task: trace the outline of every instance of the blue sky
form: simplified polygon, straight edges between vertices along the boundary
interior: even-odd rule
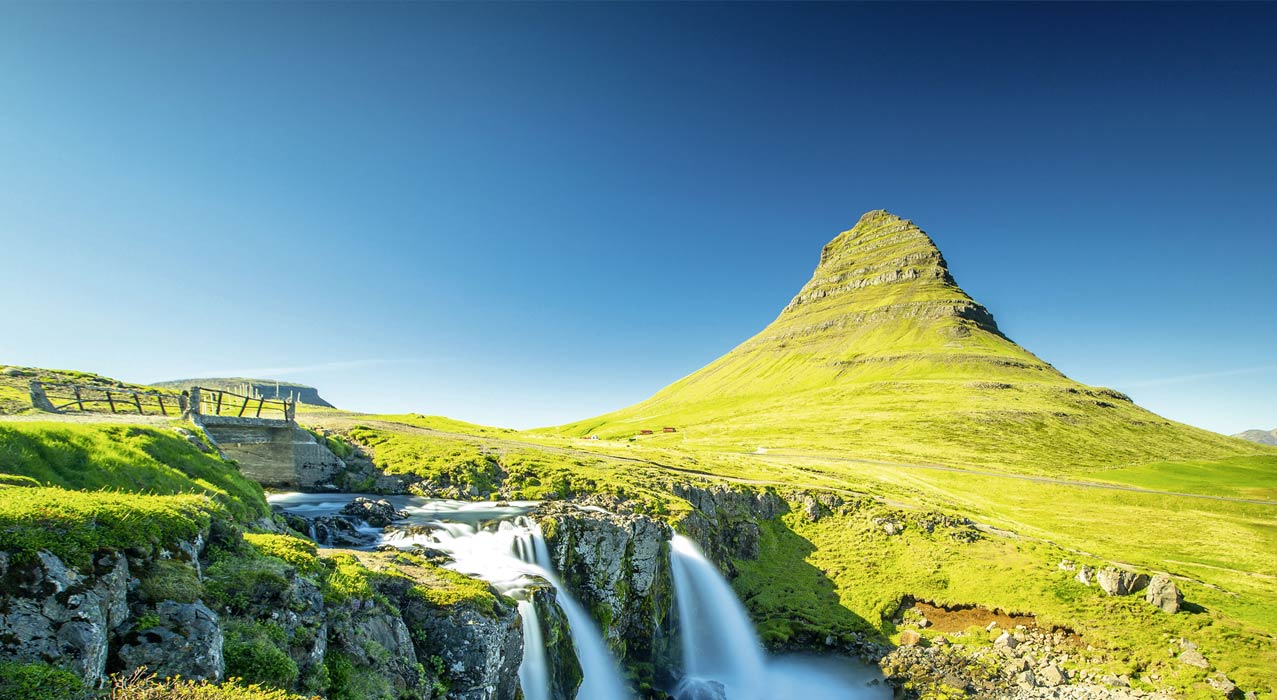
[[[0,362],[86,369],[138,382],[228,372],[315,383],[332,402],[358,410],[408,410],[518,427],[566,422],[630,404],[710,361],[768,323],[811,274],[822,245],[869,209],[886,208],[916,221],[937,240],[961,286],[992,310],[1006,334],[1078,380],[1120,388],[1163,415],[1223,432],[1277,425],[1277,328],[1273,321],[1277,227],[1277,5],[792,5],[58,4],[0,4]]]

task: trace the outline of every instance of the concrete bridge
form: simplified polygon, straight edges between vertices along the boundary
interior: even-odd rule
[[[328,482],[345,464],[308,431],[298,426],[295,419],[296,399],[275,399],[195,386],[179,393],[137,388],[31,382],[31,401],[35,408],[54,413],[111,413],[125,419],[130,415],[158,418],[168,416],[185,418],[201,429],[226,457],[235,461],[244,475],[266,487],[310,489]]]

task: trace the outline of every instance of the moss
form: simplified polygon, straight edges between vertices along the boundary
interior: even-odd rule
[[[74,673],[58,667],[41,663],[21,663],[9,661],[0,661],[0,700],[88,700],[88,695],[81,681]]]
[[[171,559],[157,559],[141,578],[139,591],[143,599],[150,602],[157,602],[169,600],[184,603],[192,603],[202,598],[204,591],[202,582],[195,568],[190,564]]]
[[[288,535],[245,533],[243,537],[246,542],[262,555],[276,558],[294,567],[305,576],[321,573],[323,569],[319,559],[316,545],[310,541]]]
[[[248,613],[264,605],[283,600],[285,592],[290,585],[288,577],[289,566],[279,559],[258,555],[254,549],[245,551],[220,553],[205,570],[205,588],[208,599],[219,607],[240,614]]]
[[[227,677],[236,677],[268,687],[283,689],[291,688],[298,678],[299,669],[283,648],[285,640],[282,628],[272,623],[232,621],[225,625],[225,639],[223,648]]]
[[[211,520],[223,513],[222,507],[204,496],[147,496],[124,493],[71,491],[58,488],[26,488],[0,487],[0,550],[16,553],[19,558],[33,558],[36,551],[48,550],[73,566],[86,566],[94,553],[105,548],[123,549],[135,548],[151,551],[193,539],[208,528]]]
[[[203,494],[218,502],[230,516],[243,522],[255,520],[269,513],[261,488],[240,474],[233,464],[199,450],[173,431],[150,427],[114,424],[80,424],[45,422],[0,424],[0,464],[6,474],[30,477],[45,485],[74,490],[103,490],[156,495]]]
[[[395,697],[395,692],[389,681],[379,674],[369,673],[355,664],[348,654],[329,650],[325,657],[325,664],[330,680],[328,700],[389,700]]]

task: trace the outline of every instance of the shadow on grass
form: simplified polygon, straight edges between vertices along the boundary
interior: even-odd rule
[[[858,640],[886,642],[884,635],[870,622],[843,606],[833,581],[806,559],[816,548],[814,544],[788,528],[782,521],[760,522],[759,555],[756,560],[733,560],[738,575],[732,584],[749,610],[765,645],[773,646],[825,647],[830,638],[836,643],[850,643]]]

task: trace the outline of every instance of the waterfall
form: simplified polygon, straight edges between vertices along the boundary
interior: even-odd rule
[[[521,515],[514,523],[525,528],[526,534],[515,549],[525,557],[531,554],[531,561],[526,561],[537,568],[539,574],[555,588],[557,601],[568,621],[573,642],[583,674],[583,680],[577,695],[580,700],[628,700],[632,697],[621,676],[615,660],[607,647],[595,622],[553,572],[553,563],[538,524]]]
[[[524,700],[549,700],[549,682],[548,665],[541,626],[534,605],[527,599],[518,602],[518,609],[522,619],[524,636],[524,655],[519,668],[520,685],[524,693]]]
[[[487,580],[503,593],[521,600],[519,611],[523,619],[525,650],[519,673],[525,697],[529,700],[543,700],[549,697],[549,675],[541,627],[527,593],[538,577],[554,586],[558,604],[567,619],[583,677],[577,696],[578,700],[631,700],[632,696],[595,622],[553,571],[553,564],[539,526],[525,515],[482,527],[465,523],[431,522],[432,530],[423,536],[391,531],[385,534],[382,542],[400,547],[421,544],[446,551],[454,560],[446,566],[455,570]]]
[[[758,638],[742,604],[715,565],[707,560],[693,541],[677,534],[672,540],[671,559],[683,652],[684,677],[674,695],[680,698],[713,697],[712,683],[721,683],[729,700],[762,700],[767,697],[764,689],[765,658]]]

